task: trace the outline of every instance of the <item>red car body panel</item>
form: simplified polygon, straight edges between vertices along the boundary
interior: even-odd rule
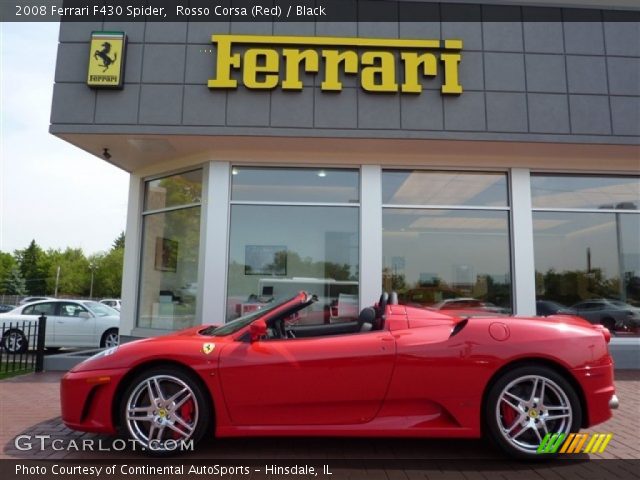
[[[383,330],[338,335],[250,342],[244,341],[249,327],[227,336],[216,337],[201,335],[203,325],[170,335],[122,344],[114,354],[85,361],[65,375],[61,383],[62,419],[69,428],[85,431],[115,433],[114,412],[117,393],[127,385],[128,375],[137,368],[159,362],[172,362],[194,371],[209,391],[215,418],[215,436],[335,436],[478,437],[482,434],[483,399],[491,382],[504,366],[523,360],[551,363],[574,383],[585,407],[583,426],[592,426],[611,418],[609,401],[614,393],[613,365],[602,329],[575,317],[563,316],[540,318],[487,317],[464,319],[438,312],[399,305],[387,306]],[[203,343],[212,343],[216,346],[209,355],[203,352]],[[264,316],[277,315],[285,309],[286,305]],[[289,305],[303,300],[299,295]]]

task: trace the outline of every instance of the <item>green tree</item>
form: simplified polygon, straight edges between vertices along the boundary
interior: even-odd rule
[[[26,283],[27,293],[33,295],[40,295],[46,293],[48,270],[48,259],[41,247],[38,246],[34,239],[25,250],[16,250],[15,257],[19,266],[20,271]]]
[[[124,249],[125,243],[125,236],[124,232],[121,232],[119,236],[115,239],[112,245],[112,251],[115,250],[120,249]]]
[[[4,279],[2,285],[4,292],[9,295],[25,295],[27,291],[26,286],[25,280],[22,275],[17,265],[14,265]]]
[[[5,290],[5,281],[9,275],[13,268],[17,268],[16,262],[13,256],[9,253],[4,252],[0,252],[0,293],[7,293]]]
[[[94,283],[94,297],[114,297],[119,298],[121,295],[121,290],[124,252],[124,248],[112,248],[107,254],[99,254],[89,257],[92,264],[96,265]]]
[[[81,296],[88,296],[90,288],[90,278],[89,261],[85,256],[81,248],[68,248],[63,251],[59,250],[49,250],[46,255],[48,260],[47,285],[47,291],[52,292],[55,290],[57,268],[60,267],[60,271],[58,289],[58,295]]]

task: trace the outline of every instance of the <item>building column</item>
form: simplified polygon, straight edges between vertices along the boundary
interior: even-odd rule
[[[512,168],[510,174],[511,218],[511,239],[512,261],[514,305],[514,314],[519,315],[530,316],[536,314],[535,271],[532,214],[531,186],[529,169],[521,168]]]
[[[363,165],[361,169],[360,192],[360,264],[359,268],[360,278],[360,309],[374,304],[380,298],[382,282],[382,204],[381,181],[381,167],[377,165]]]
[[[130,176],[125,239],[124,262],[121,293],[121,300],[120,325],[119,332],[121,336],[126,337],[131,336],[136,326],[138,293],[138,281],[140,261],[140,253],[142,226],[143,183],[140,177],[132,174]]]
[[[204,324],[220,324],[226,321],[226,299],[228,246],[230,218],[229,202],[230,198],[231,166],[229,162],[220,162],[216,161],[209,163],[201,220],[201,235],[198,291],[200,300],[196,312],[197,318]]]

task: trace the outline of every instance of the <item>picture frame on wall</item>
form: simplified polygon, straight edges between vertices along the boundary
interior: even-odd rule
[[[245,245],[245,267],[244,271],[245,275],[258,275],[283,276],[287,276],[287,247],[283,245]]]
[[[160,237],[156,237],[155,262],[155,269],[159,271],[172,272],[176,272],[178,259],[179,242],[171,239]]]

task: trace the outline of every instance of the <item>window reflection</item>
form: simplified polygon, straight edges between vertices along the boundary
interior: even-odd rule
[[[202,188],[202,170],[195,170],[146,182],[144,210],[155,210],[185,205],[190,205],[201,202]]]
[[[640,210],[640,177],[591,176],[587,175],[579,176],[537,174],[531,176],[532,202],[534,208],[578,208],[603,209]]]
[[[536,291],[539,309],[546,307],[543,302],[552,301],[594,323],[601,323],[618,333],[639,333],[640,323],[640,215],[620,213],[553,212],[534,212],[533,218],[536,276]]]
[[[357,170],[314,168],[305,169],[285,168],[271,168],[233,167],[232,172],[232,201],[288,202],[345,203],[359,203],[359,175]]]
[[[200,225],[200,206],[144,216],[142,255],[142,264],[138,321],[138,327],[174,330],[181,329],[195,324]]]
[[[382,194],[383,204],[408,205],[504,206],[508,205],[506,175],[502,173],[476,173],[421,171],[396,171],[388,170],[383,172]]]
[[[383,286],[386,291],[398,291],[402,303],[417,306],[428,306],[434,308],[454,308],[504,312],[511,310],[511,283],[509,249],[508,211],[398,209],[383,209]]]
[[[320,299],[305,314],[304,318],[297,318],[296,322],[305,324],[347,321],[358,315],[359,235],[358,207],[232,205],[229,249],[227,321],[264,307],[274,298],[280,298],[303,290],[317,295]]]

